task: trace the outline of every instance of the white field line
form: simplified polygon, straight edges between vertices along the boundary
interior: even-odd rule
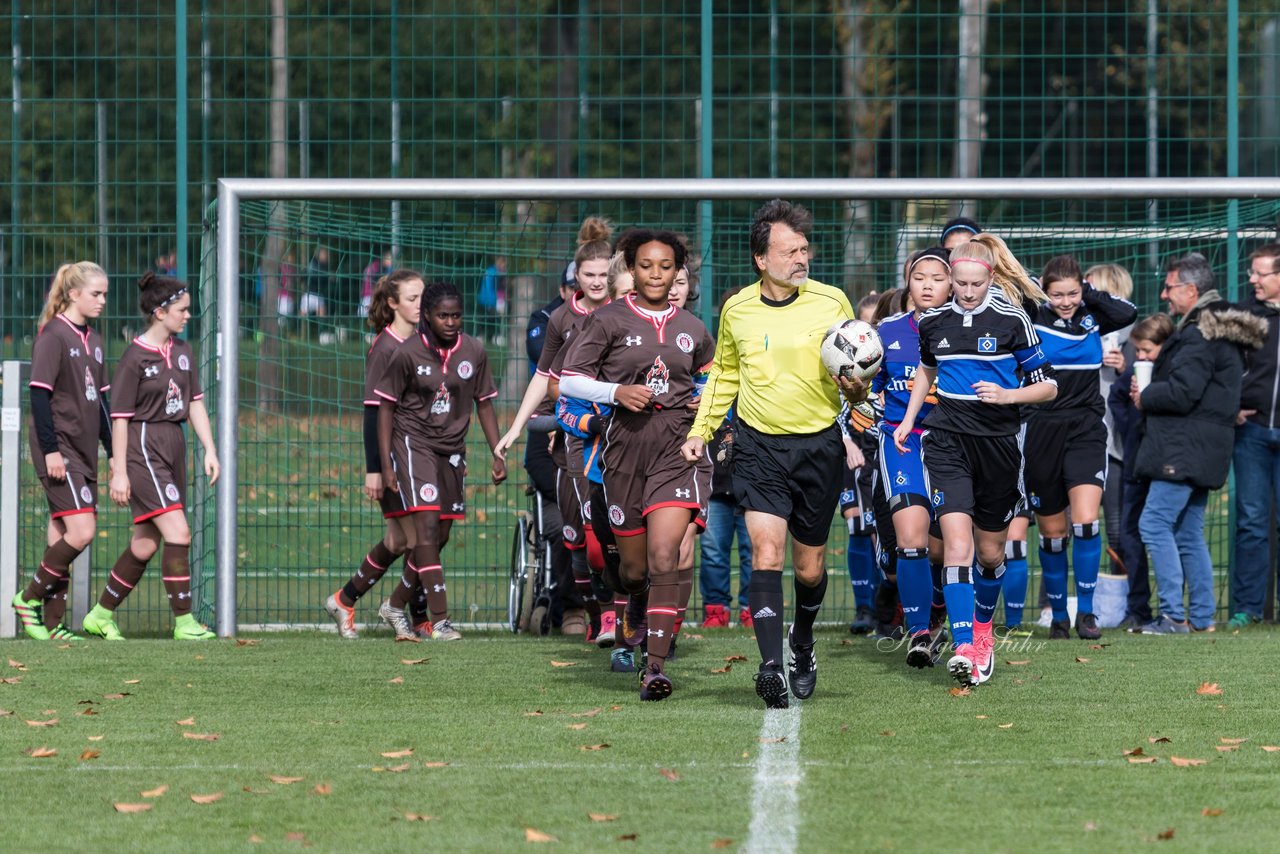
[[[799,789],[803,779],[803,769],[799,760],[801,707],[794,706],[786,710],[770,710],[765,712],[760,734],[760,744],[755,763],[756,771],[753,786],[750,829],[742,851],[764,854],[787,854],[797,849],[799,814]]]

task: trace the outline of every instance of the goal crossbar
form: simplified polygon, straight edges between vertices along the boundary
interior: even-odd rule
[[[241,202],[253,200],[463,200],[560,201],[679,200],[704,202],[703,218],[709,220],[711,201],[786,198],[863,201],[879,200],[1078,199],[1113,200],[1201,199],[1206,200],[1280,199],[1280,178],[1206,178],[846,179],[284,179],[224,178],[218,180],[216,259],[217,287],[218,443],[222,453],[222,475],[216,487],[215,568],[215,626],[218,636],[229,637],[236,633],[236,573],[238,542],[236,502],[238,485],[237,436],[239,353],[238,348]],[[1226,234],[1238,233],[1229,222]]]

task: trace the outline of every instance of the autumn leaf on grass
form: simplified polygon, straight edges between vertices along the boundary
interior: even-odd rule
[[[891,730],[880,731],[879,735],[883,737],[893,737],[896,735],[896,731]]]
[[[80,761],[84,761],[98,758],[102,755],[100,751],[92,749],[87,749],[80,754],[79,759]]]
[[[709,670],[710,673],[715,674],[722,674],[729,673],[732,668],[732,664],[726,664],[723,668],[713,668]]]
[[[1175,767],[1189,767],[1205,765],[1209,760],[1184,758],[1171,756],[1170,761]]]
[[[1248,738],[1236,738],[1220,737],[1220,742],[1229,745],[1239,745],[1248,741]]]
[[[278,775],[268,775],[268,779],[272,782],[281,785],[289,785],[294,783],[303,781],[305,777],[294,777]]]
[[[36,748],[29,748],[23,752],[34,758],[48,758],[57,756],[58,751],[54,748],[50,748],[46,746]]]
[[[1145,755],[1143,748],[1139,746],[1135,748],[1123,751],[1121,755],[1128,756],[1141,756]]]
[[[446,762],[438,761],[432,761],[430,762],[424,762],[422,766],[429,768],[437,768],[448,767],[450,763]]]
[[[1165,743],[1171,743],[1171,739],[1167,737],[1150,737],[1147,739],[1150,744]]]
[[[149,803],[114,803],[113,806],[118,813],[140,813],[150,811],[154,805]]]
[[[161,785],[156,788],[140,792],[140,796],[144,798],[156,798],[164,795],[168,790],[168,785]]]
[[[1197,695],[1208,695],[1215,696],[1222,695],[1223,692],[1218,683],[1203,682],[1196,690]]]
[[[259,646],[260,641],[256,639],[236,639],[236,647]]]
[[[603,711],[602,707],[597,707],[584,712],[570,714],[570,717],[578,718],[587,717],[595,717]]]
[[[733,840],[730,838],[717,838],[710,843],[710,847],[713,849],[724,849],[729,847],[733,844]]]
[[[586,723],[572,723],[566,725],[567,728],[578,731],[583,730],[589,725]]]
[[[785,736],[781,737],[762,737],[758,738],[758,742],[762,744],[771,744],[782,743],[787,740]]]
[[[747,661],[746,656],[740,655],[731,655],[724,658],[724,661],[729,663],[736,662],[743,662]]]
[[[591,821],[596,822],[609,822],[616,821],[619,817],[618,815],[589,812],[588,815]]]
[[[285,836],[285,840],[291,842],[299,842],[306,843],[305,833],[301,832],[288,832]]]
[[[1217,817],[1222,815],[1224,811],[1222,808],[1204,808],[1202,811],[1202,815],[1208,817]]]
[[[949,694],[954,697],[962,697],[969,696],[972,690],[968,687],[953,687],[949,689]]]
[[[22,680],[21,676],[14,677],[0,678],[0,684],[6,684],[13,685],[20,684]]]
[[[192,726],[196,725],[196,719],[193,717],[189,717],[184,719],[175,721],[176,724],[180,726]]]
[[[104,694],[102,699],[113,700],[119,700],[132,695],[128,692],[118,692],[116,693]]]
[[[14,714],[13,710],[4,709],[0,709],[0,717],[13,716]]]
[[[105,737],[102,735],[97,735],[95,736],[87,736],[87,740],[94,742],[102,741]]]
[[[250,843],[257,844],[261,843],[264,841],[261,837],[256,834],[251,834],[247,841]]]
[[[576,666],[578,662],[566,662],[551,660],[550,663],[553,667],[562,668]]]
[[[323,783],[321,784],[317,784],[313,789],[314,794],[322,796],[326,796],[332,794],[332,784]]]
[[[439,817],[425,814],[411,813],[404,813],[404,820],[411,822],[424,822],[436,820]]]
[[[409,762],[394,766],[388,766],[385,770],[392,773],[401,773],[408,770],[411,766]]]
[[[583,751],[600,751],[609,748],[611,745],[607,743],[600,743],[602,744],[585,745],[581,745],[579,749]]]
[[[677,772],[668,768],[661,768],[660,772],[662,776],[671,781],[677,781],[680,779]]]
[[[141,680],[137,679],[131,679],[129,680],[125,680],[122,684],[131,685],[139,684]]]
[[[47,727],[56,726],[59,721],[57,718],[41,721],[26,720],[27,725],[34,727]]]
[[[1239,745],[1230,744],[1232,745],[1217,745],[1215,749],[1219,752],[1227,752],[1239,750]]]
[[[1170,828],[1157,834],[1157,840],[1167,841],[1173,839],[1175,834],[1175,828]]]
[[[183,738],[191,740],[206,741],[210,742],[219,740],[221,734],[215,733],[197,733],[185,731],[182,734]]]
[[[1075,660],[1078,663],[1089,663],[1091,659],[1084,657],[1076,657]]]
[[[1132,764],[1154,764],[1158,762],[1158,757],[1152,756],[1132,756],[1128,758],[1128,762]]]
[[[94,716],[100,714],[91,707],[88,707],[77,713],[78,716]]]
[[[403,684],[404,680],[403,677],[396,677],[389,680],[389,684]]]
[[[394,640],[395,643],[421,643],[423,639],[416,637],[396,637]]]
[[[1010,729],[1015,725],[1011,722],[1007,723],[999,724],[996,726],[1001,729]]]
[[[549,843],[559,841],[553,837],[543,832],[533,828],[525,828],[525,838],[527,842],[534,843]]]
[[[1262,745],[1264,746],[1260,746],[1261,750],[1271,753],[1280,752],[1280,746]]]
[[[417,665],[421,665],[426,663],[431,659],[427,658],[422,658],[420,659],[401,659],[401,664],[410,666]]]
[[[9,667],[25,672],[28,671],[26,667],[23,663],[10,658],[8,662]]]
[[[1032,660],[1006,660],[1006,665],[1013,666],[1022,666],[1030,664]]]
[[[402,758],[413,755],[414,750],[411,748],[393,751],[383,752],[380,755],[385,758]]]
[[[545,714],[540,710],[535,710],[533,711],[524,713],[524,717],[533,717],[542,716]]]
[[[206,794],[191,794],[190,799],[193,803],[204,805],[212,804],[220,801],[223,797],[223,792],[219,791],[214,793]]]
[[[631,834],[626,834],[616,837],[616,841],[622,842],[625,841],[630,841],[632,842],[637,840],[639,834],[633,833],[629,833]]]

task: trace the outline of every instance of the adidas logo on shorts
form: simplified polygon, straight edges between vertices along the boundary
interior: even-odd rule
[[[777,615],[770,607],[764,606],[753,615],[753,619],[760,619],[772,617],[776,617]]]

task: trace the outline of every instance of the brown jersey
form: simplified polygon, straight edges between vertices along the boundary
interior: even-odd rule
[[[191,345],[185,340],[170,337],[163,347],[156,347],[138,336],[126,349],[117,366],[112,385],[111,418],[150,423],[168,422],[179,423],[187,420],[190,403],[204,397]]]
[[[393,436],[411,436],[441,455],[463,452],[473,403],[493,399],[497,394],[483,343],[462,332],[453,346],[446,350],[438,349],[426,333],[418,333],[396,349],[382,378],[376,382],[374,391],[378,398],[396,403]]]
[[[694,374],[707,370],[713,358],[715,345],[704,324],[689,311],[672,306],[656,316],[637,306],[633,294],[596,310],[590,323],[584,324],[565,360],[562,371],[564,375],[579,375],[609,383],[646,385],[654,392],[653,407],[662,410],[682,410],[692,401],[695,384]],[[630,416],[626,410],[617,407],[615,415]]]
[[[366,376],[363,400],[364,406],[379,406],[380,400],[376,393],[376,384],[386,373],[395,351],[403,344],[405,339],[399,338],[389,325],[378,333],[368,351],[366,359]]]
[[[101,406],[100,393],[106,392],[104,358],[101,338],[95,330],[86,326],[83,331],[63,315],[57,315],[40,330],[33,348],[29,387],[49,389],[55,431],[61,453],[82,463],[85,473],[96,473]],[[39,448],[34,424],[30,430],[32,457],[38,476],[45,476],[44,452]]]
[[[553,312],[548,320],[544,344],[537,366],[537,373],[555,378],[559,375],[552,373],[552,367],[566,340],[565,332],[577,319],[587,316],[591,313],[584,303],[581,292],[578,292]]]

